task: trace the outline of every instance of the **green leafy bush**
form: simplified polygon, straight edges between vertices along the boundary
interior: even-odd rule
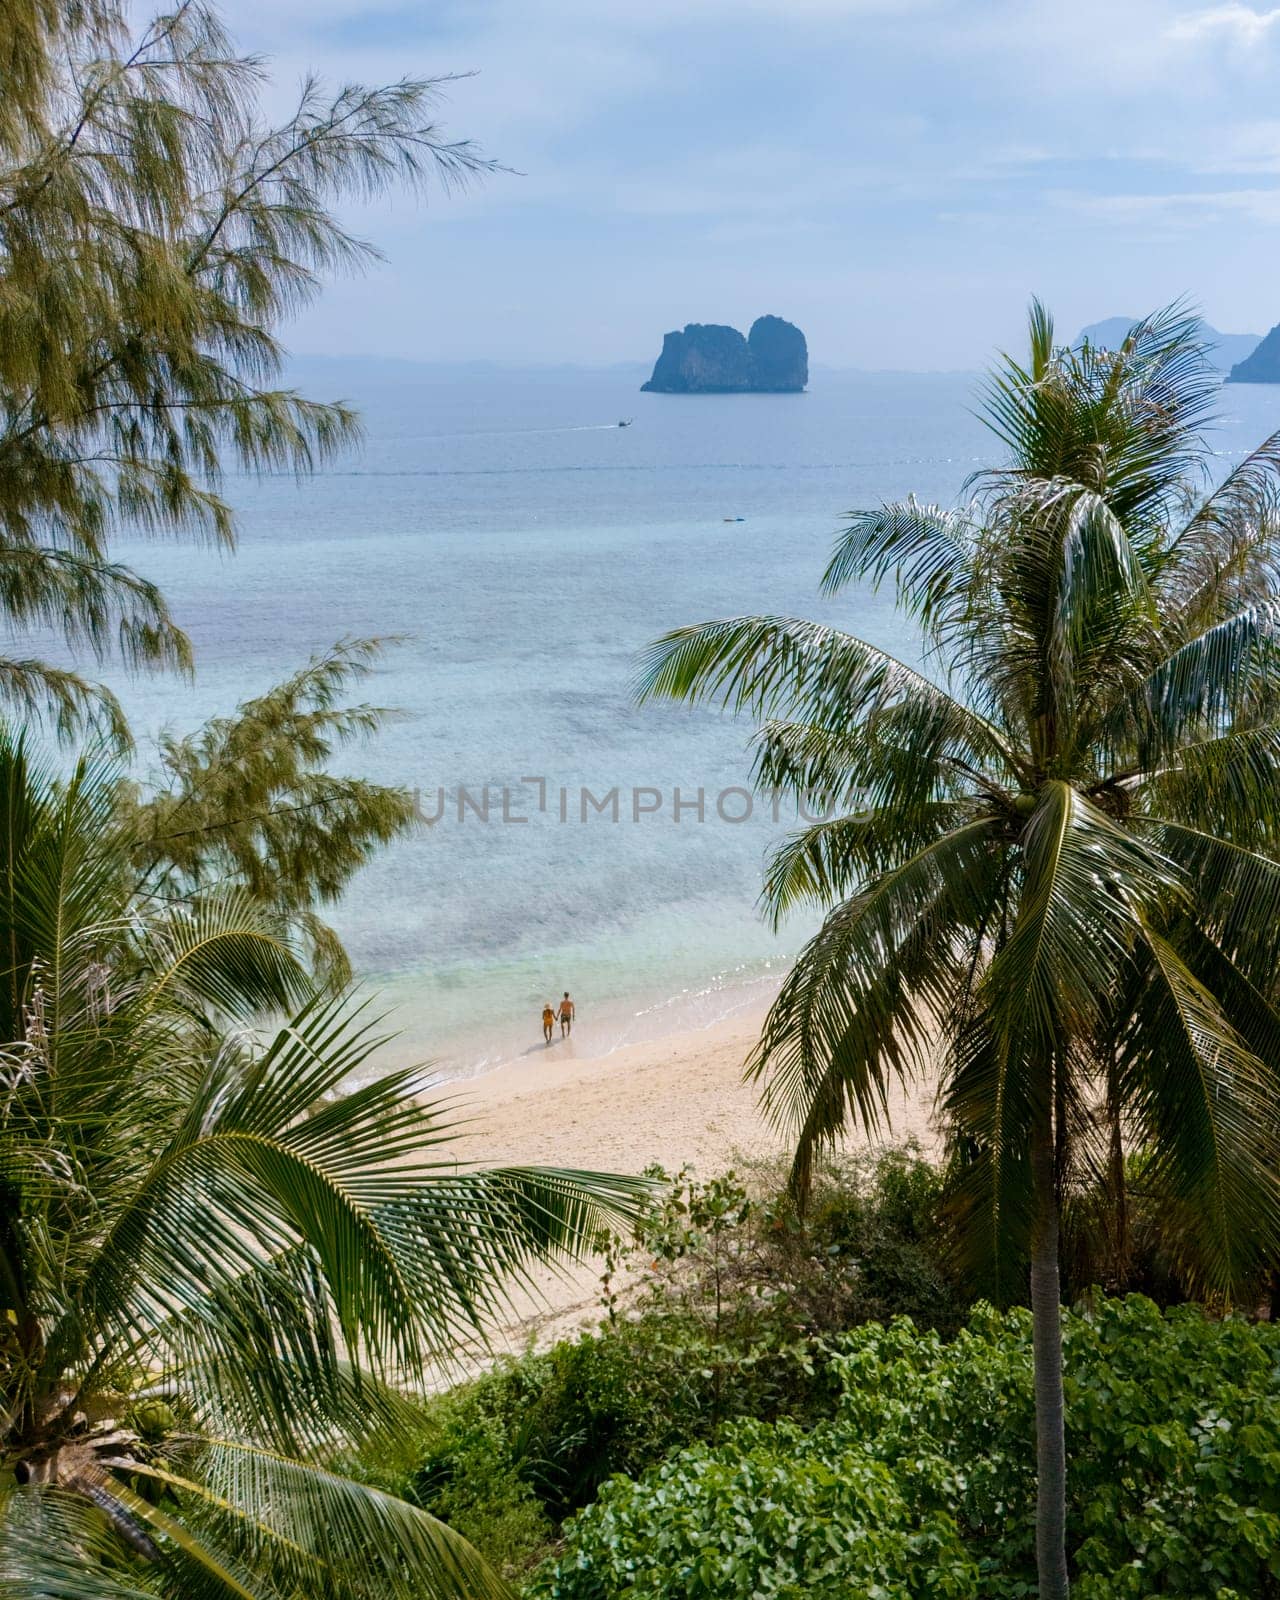
[[[576,1600],[659,1600],[847,1600],[852,1592],[892,1600],[973,1596],[975,1572],[953,1522],[944,1515],[915,1516],[887,1468],[829,1429],[807,1434],[793,1425],[744,1423],[718,1448],[692,1447],[648,1475],[641,1486],[616,1478],[571,1531],[568,1550],[534,1594]]]
[[[486,1472],[502,1461],[530,1490],[555,1523],[592,1501],[601,1484],[614,1473],[636,1473],[697,1436],[697,1417],[708,1409],[697,1391],[701,1386],[676,1351],[665,1347],[642,1327],[608,1337],[587,1335],[499,1369],[476,1386],[473,1408],[487,1420]],[[425,1493],[433,1466],[426,1462],[419,1477]]]
[[[741,1182],[733,1172],[702,1182],[686,1170],[673,1177],[655,1168],[648,1175],[665,1183],[661,1197],[638,1223],[630,1240],[611,1238],[603,1301],[612,1330],[622,1323],[618,1268],[642,1269],[644,1286],[630,1310],[651,1328],[661,1327],[715,1376],[712,1405],[719,1416],[796,1416],[829,1411],[835,1392],[814,1381],[815,1339],[870,1321],[908,1314],[921,1326],[952,1332],[963,1323],[966,1303],[950,1270],[943,1174],[911,1146],[820,1163],[804,1218],[798,1217],[779,1167],[759,1167]]]
[[[1078,1467],[1073,1501],[1081,1600],[1134,1600],[1150,1594],[1226,1596],[1232,1587],[1253,1600],[1280,1596],[1280,1327],[1206,1318],[1192,1306],[1161,1315],[1149,1301],[1133,1298],[1104,1304],[1090,1321],[1074,1320],[1069,1348],[1068,1442]]]
[[[563,1553],[540,1574],[530,1592],[544,1600],[733,1600],[741,1596],[874,1595],[900,1600],[936,1595],[988,1600],[1027,1600],[1036,1593],[1033,1539],[1034,1472],[1029,1318],[982,1308],[950,1344],[901,1320],[887,1327],[867,1325],[847,1337],[833,1360],[845,1388],[836,1417],[806,1434],[791,1425],[743,1424],[716,1447],[694,1446],[636,1482],[613,1480],[567,1530]],[[1144,1600],[1156,1596],[1280,1597],[1280,1328],[1209,1319],[1189,1306],[1165,1314],[1136,1296],[1066,1320],[1070,1530],[1078,1600]]]
[[[952,1333],[963,1324],[969,1302],[951,1268],[944,1171],[927,1161],[913,1143],[900,1148],[828,1159],[817,1164],[802,1227],[783,1190],[762,1211],[762,1265],[773,1281],[787,1284],[787,1297],[796,1323],[810,1333],[825,1334],[900,1315],[910,1316],[917,1326]]]
[[[733,1172],[702,1182],[685,1169],[673,1178],[654,1167],[647,1175],[666,1182],[661,1198],[639,1219],[631,1241],[611,1238],[602,1302],[608,1311],[607,1332],[638,1348],[640,1359],[657,1364],[663,1375],[654,1402],[676,1421],[684,1441],[713,1437],[725,1420],[828,1414],[838,1392],[816,1368],[808,1318],[792,1299],[792,1272],[780,1270],[779,1244],[786,1232],[769,1203],[756,1200]],[[613,1277],[622,1264],[640,1272],[642,1283],[625,1321],[619,1312]]]
[[[483,1377],[422,1404],[419,1426],[402,1437],[397,1458],[355,1464],[353,1471],[423,1506],[464,1534],[509,1576],[524,1573],[552,1545],[561,1521],[591,1503],[602,1484],[614,1474],[638,1475],[685,1446],[715,1442],[725,1426],[747,1418],[815,1422],[832,1416],[841,1390],[819,1335],[871,1316],[906,1310],[950,1328],[959,1322],[958,1301],[941,1265],[940,1178],[915,1150],[826,1164],[820,1171],[804,1228],[779,1192],[783,1174],[763,1168],[742,1183],[731,1173],[702,1182],[686,1172],[672,1178],[633,1238],[608,1240],[600,1332],[498,1365]],[[641,1273],[640,1291],[625,1306],[617,1288],[623,1262]]]
[[[426,1405],[423,1430],[416,1442],[415,1459],[404,1474],[403,1494],[455,1528],[507,1576],[519,1575],[536,1562],[554,1536],[554,1526],[512,1447],[510,1411],[520,1387],[518,1365],[512,1365]]]
[[[560,1343],[547,1352],[501,1362],[485,1376],[421,1403],[416,1426],[403,1435],[395,1456],[355,1464],[357,1475],[423,1507],[458,1530],[510,1578],[527,1571],[554,1541],[559,1522],[593,1500],[602,1482],[616,1473],[637,1474],[668,1454],[708,1434],[712,1426],[711,1378],[681,1345],[669,1343],[666,1331],[643,1322],[622,1325],[612,1333]]]

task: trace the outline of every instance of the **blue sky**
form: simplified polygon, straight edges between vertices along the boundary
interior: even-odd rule
[[[1264,332],[1280,319],[1280,8],[1142,0],[512,0],[226,0],[223,10],[242,44],[271,55],[276,107],[308,66],[336,80],[475,72],[451,88],[444,123],[517,170],[458,197],[385,201],[352,218],[390,257],[369,279],[338,285],[292,329],[291,343],[305,352],[602,363],[655,356],[664,330],[694,319],[746,324],[765,311],[800,322],[816,361],[842,366],[948,369],[982,365],[993,346],[1019,342],[1026,301],[1036,291],[1052,305],[1064,336],[1105,315],[1139,312],[1188,293],[1222,330]]]

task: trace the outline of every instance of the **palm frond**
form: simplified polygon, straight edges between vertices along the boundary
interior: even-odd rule
[[[184,1006],[197,1013],[207,1008],[228,1018],[242,1018],[303,1004],[314,992],[312,981],[295,948],[286,923],[256,903],[247,891],[234,889],[208,894],[154,918],[148,925],[146,947],[148,1004]]]
[[[315,1457],[318,1453],[356,1447],[378,1434],[402,1432],[408,1424],[407,1403],[399,1390],[349,1359],[340,1348],[327,1287],[312,1255],[299,1245],[231,1281],[210,1286],[203,1300],[194,1300],[180,1317],[151,1332],[142,1349],[152,1364],[152,1390],[179,1398],[200,1433],[251,1440],[287,1455]]]
[[[1026,369],[1007,356],[987,384],[981,415],[1012,455],[1012,464],[986,476],[998,492],[1011,481],[1064,479],[1105,494],[1110,507],[1132,529],[1153,526],[1200,465],[1204,450],[1202,431],[1216,407],[1220,379],[1206,359],[1201,320],[1184,305],[1175,304],[1134,325],[1119,352],[1085,348],[1078,352],[1052,348],[1053,324],[1039,304],[1034,302],[1030,320],[1031,362]]]
[[[1118,695],[1099,723],[1098,741],[1121,761],[1131,752],[1138,769],[1160,767],[1189,740],[1231,732],[1238,720],[1244,722],[1273,710],[1280,696],[1280,601],[1268,598],[1248,607],[1187,640],[1150,665],[1142,679]]]
[[[229,1439],[202,1440],[199,1480],[157,1467],[141,1468],[139,1475],[173,1490],[185,1507],[184,1523],[199,1531],[202,1551],[226,1550],[221,1565],[261,1575],[272,1595],[311,1594],[322,1586],[353,1600],[510,1600],[511,1591],[479,1554],[446,1524],[410,1503],[318,1467]]]
[[[608,1175],[535,1169],[464,1172],[445,1153],[454,1130],[438,1107],[410,1093],[419,1081],[414,1071],[392,1073],[354,1088],[341,1088],[383,1041],[340,1000],[315,999],[262,1051],[228,1045],[189,1086],[190,1106],[166,1148],[141,1172],[99,1247],[85,1290],[94,1317],[117,1341],[158,1340],[172,1327],[185,1365],[193,1362],[201,1336],[224,1352],[256,1308],[237,1289],[245,1281],[272,1304],[278,1292],[303,1332],[292,1356],[307,1359],[320,1393],[332,1355],[314,1328],[292,1266],[278,1288],[269,1281],[271,1262],[291,1262],[300,1246],[315,1267],[316,1285],[349,1353],[377,1372],[396,1362],[415,1369],[479,1329],[532,1262],[580,1257],[606,1222],[629,1218],[647,1190],[643,1182]]]
[[[1280,725],[1271,720],[1257,726],[1235,724],[1228,732],[1182,743],[1165,764],[1122,781],[1144,810],[1156,817],[1174,817],[1182,824],[1214,833],[1239,845],[1248,844],[1263,848],[1280,836]]]
[[[779,795],[792,795],[810,817],[850,806],[909,811],[976,789],[1002,795],[1018,788],[1023,774],[1010,769],[993,751],[981,754],[972,748],[966,728],[958,724],[951,702],[905,696],[870,710],[856,724],[833,729],[818,723],[769,719],[756,735],[753,779],[757,788]]]
[[[946,723],[955,747],[968,750],[976,760],[993,759],[1016,771],[1018,764],[995,727],[924,676],[875,646],[828,626],[779,617],[744,617],[711,622],[673,631],[656,642],[646,653],[637,683],[640,699],[665,698],[697,703],[718,702],[724,709],[826,726],[833,731],[846,730],[902,702],[913,701]]]
[[[1044,1092],[1027,1060],[1002,1049],[979,996],[946,1040],[947,1056],[938,1103],[948,1131],[948,1208],[954,1257],[966,1280],[1001,1304],[1023,1295],[1034,1216],[1033,1187],[1030,1154],[1037,1104]]]
[[[1184,1265],[1212,1289],[1236,1294],[1256,1284],[1258,1270],[1280,1232],[1280,1185],[1275,1177],[1280,1148],[1275,1131],[1276,1070],[1259,1061],[1227,1019],[1214,995],[1197,979],[1168,942],[1148,928],[1144,939],[1154,958],[1131,1026],[1121,1044],[1126,1101],[1144,1133],[1155,1181],[1195,1223],[1194,1233],[1184,1242]]]
[[[1120,828],[1064,782],[1046,783],[1026,824],[1023,842],[1023,881],[1015,922],[992,960],[986,980],[990,1021],[1000,1049],[1041,1061],[1053,1058],[1060,1029],[1087,1030],[1096,1018],[1099,999],[1108,992],[1131,949],[1144,913],[1181,888],[1177,870],[1149,847]]]
[[[119,1515],[128,1517],[137,1531],[137,1538],[148,1540],[148,1557],[164,1570],[175,1588],[204,1600],[275,1600],[273,1585],[248,1569],[229,1552],[218,1549],[215,1543],[189,1521],[144,1498],[120,1476],[114,1476],[103,1484],[100,1493],[120,1508]],[[151,1478],[153,1470],[140,1463],[133,1475]]]
[[[1275,531],[1280,508],[1280,435],[1277,431],[1235,466],[1201,502],[1170,540],[1158,566],[1161,589],[1168,596],[1169,628],[1190,636],[1238,611],[1259,588],[1274,591],[1280,572],[1277,568]]]
[[[944,835],[837,907],[798,958],[771,1009],[747,1070],[763,1083],[762,1102],[771,1116],[794,1133],[797,1146],[794,1183],[803,1192],[814,1152],[833,1141],[851,1121],[875,1130],[882,1122],[891,1081],[914,1079],[927,1065],[938,1025],[958,1007],[972,962],[972,946],[980,943],[983,929],[1000,891],[1001,861],[993,826],[984,818]]]
[[[1164,857],[1178,864],[1189,892],[1187,911],[1254,983],[1269,993],[1273,985],[1280,949],[1280,864],[1270,855],[1242,846],[1185,822],[1156,817],[1141,819],[1137,827],[1150,834]]]
[[[7,1600],[155,1600],[163,1593],[159,1573],[129,1559],[129,1553],[95,1504],[84,1496],[46,1487],[9,1487],[0,1491],[0,1594]]]
[[[875,509],[851,513],[848,525],[841,531],[822,579],[822,592],[835,595],[854,581],[865,580],[877,587],[892,574],[899,604],[920,622],[927,636],[940,646],[962,618],[973,575],[971,566],[977,532],[975,508],[947,508],[918,502],[913,496],[904,501],[886,503]]]
[[[961,802],[931,802],[908,811],[887,807],[815,823],[784,841],[769,857],[761,899],[776,927],[786,913],[801,903],[827,905],[860,892],[865,885],[924,850],[930,843],[972,819],[972,806]]]
[[[6,1040],[24,1037],[26,1011],[38,986],[44,1028],[57,1036],[64,1023],[69,1030],[83,1009],[85,972],[121,941],[128,904],[128,884],[120,854],[122,836],[111,798],[118,771],[110,757],[82,757],[66,779],[59,779],[30,753],[25,740],[0,727],[0,824],[7,847],[0,862],[0,941],[6,953],[3,990],[8,996],[0,1020]]]

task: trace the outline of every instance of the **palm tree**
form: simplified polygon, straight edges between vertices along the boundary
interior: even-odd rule
[[[795,1133],[794,1185],[803,1193],[813,1154],[853,1123],[880,1126],[891,1081],[932,1072],[963,1165],[958,1197],[967,1248],[1006,1287],[1031,1266],[1038,1468],[1037,1546],[1042,1597],[1066,1596],[1065,1463],[1060,1345],[1059,1224],[1064,1198],[1098,1166],[1122,1174],[1125,1149],[1144,1153],[1144,1179],[1187,1224],[1182,1254],[1204,1288],[1245,1292],[1280,1241],[1276,1167],[1280,1017],[1275,1008],[1280,904],[1280,611],[1274,543],[1280,433],[1207,492],[1205,428],[1218,382],[1178,307],[1135,326],[1119,350],[1055,348],[1050,317],[1033,305],[1027,366],[1005,357],[988,385],[983,412],[1008,461],[972,481],[968,501],[951,510],[907,500],[852,515],[824,576],[825,592],[890,578],[924,642],[920,670],[838,629],[780,617],[738,618],[677,630],[654,645],[641,678],[643,694],[717,703],[761,718],[754,773],[759,785],[795,794],[818,820],[780,847],[766,872],[765,899],[775,916],[806,900],[829,909],[780,991],[750,1065],[769,1109]]]
[[[481,1328],[532,1263],[571,1257],[631,1204],[636,1185],[599,1175],[532,1169],[465,1171],[449,1159],[447,1115],[418,1097],[409,1071],[360,1082],[379,1030],[356,1005],[313,987],[280,919],[233,889],[146,914],[134,893],[131,822],[114,768],[82,761],[64,782],[37,768],[20,742],[0,733],[0,1036],[11,1041],[0,1053],[0,1596],[10,1600],[114,1600],[150,1596],[275,1600],[506,1595],[506,1588],[464,1540],[420,1510],[340,1475],[334,1458],[403,1424],[407,1407],[394,1385]],[[290,1009],[283,1026],[263,1024],[267,1007]]]

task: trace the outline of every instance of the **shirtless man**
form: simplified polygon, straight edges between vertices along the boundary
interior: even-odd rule
[[[570,997],[569,992],[565,991],[559,1007],[559,1018],[561,1025],[562,1037],[566,1037],[570,1034],[575,1012],[575,1006]]]

